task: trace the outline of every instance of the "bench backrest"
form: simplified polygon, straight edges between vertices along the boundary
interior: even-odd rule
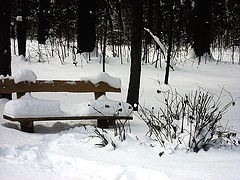
[[[106,82],[102,82],[102,81],[96,84],[91,83],[93,82],[87,81],[81,81],[61,80],[37,80],[36,83],[28,82],[26,81],[15,84],[13,79],[4,79],[0,80],[0,93],[7,93],[5,94],[12,93],[19,93],[19,94],[27,92],[79,92],[77,93],[83,92],[81,93],[94,92],[95,94],[95,98],[99,97],[106,92],[121,92],[121,89],[119,88],[112,87],[108,84]]]

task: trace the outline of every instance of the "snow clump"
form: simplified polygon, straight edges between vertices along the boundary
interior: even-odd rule
[[[17,72],[15,76],[14,77],[14,83],[16,84],[20,82],[25,81],[36,83],[37,76],[36,75],[33,71],[29,70],[22,70],[18,72]]]

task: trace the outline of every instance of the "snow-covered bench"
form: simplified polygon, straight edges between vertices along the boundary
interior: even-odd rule
[[[110,85],[106,82],[101,81],[97,82],[93,82],[90,80],[73,81],[65,80],[37,80],[34,82],[25,81],[21,81],[16,83],[16,80],[9,78],[1,78],[0,83],[0,93],[17,93],[17,100],[13,100],[8,102],[5,107],[3,118],[12,121],[18,121],[21,126],[21,130],[27,132],[34,132],[33,121],[42,121],[65,120],[91,120],[89,119],[97,120],[97,126],[102,128],[106,128],[114,124],[115,120],[120,119],[128,120],[132,120],[132,116],[128,113],[101,113],[96,107],[100,105],[104,105],[102,102],[106,102],[112,104],[123,106],[122,104],[124,104],[124,108],[127,108],[127,112],[130,112],[132,107],[126,103],[121,103],[116,101],[108,101],[107,102],[106,98],[101,100],[107,92],[112,92],[121,93],[121,87],[114,87]],[[94,93],[95,100],[85,105],[94,109],[98,113],[82,113],[70,114],[61,112],[59,104],[53,101],[40,100],[33,98],[30,94],[26,95],[24,94],[28,92],[64,92],[83,93],[87,93],[91,92]],[[84,108],[82,104],[79,108]],[[45,112],[47,108],[48,112]],[[109,105],[104,104],[108,107]],[[94,103],[96,106],[94,108]]]

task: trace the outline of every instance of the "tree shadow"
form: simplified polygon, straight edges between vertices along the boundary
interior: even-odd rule
[[[19,125],[15,123],[7,122],[8,123],[4,123],[1,125],[7,128],[13,129],[20,130],[20,129]]]
[[[64,131],[77,127],[88,125],[96,126],[96,121],[89,121],[83,120],[85,121],[73,122],[63,122],[59,121],[51,122],[35,122],[34,127],[34,133],[45,134],[56,134],[61,132]],[[20,131],[20,125],[19,123],[15,123],[7,122],[8,123],[4,123],[1,125],[7,128],[18,130]]]

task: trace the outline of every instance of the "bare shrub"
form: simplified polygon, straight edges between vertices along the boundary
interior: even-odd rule
[[[107,136],[107,132],[103,130],[102,129],[102,133],[100,133],[100,131],[96,128],[94,131],[94,132],[99,139],[101,139],[101,142],[97,144],[94,144],[97,146],[101,148],[104,147],[110,143],[111,143],[111,144],[114,149],[115,150],[117,146],[116,145],[112,140],[112,139],[107,137],[106,134]]]
[[[114,128],[114,135],[119,137],[119,138],[122,143],[125,139],[126,141],[126,133],[128,129],[130,133],[131,131],[130,124],[129,120],[116,120]]]
[[[153,107],[150,109],[140,106],[139,114],[141,119],[143,119],[149,128],[148,135],[157,139],[162,147],[166,147],[165,143],[172,143],[176,144],[176,147],[185,146],[184,148],[197,152],[201,149],[207,150],[215,141],[221,144],[228,142],[232,142],[235,146],[240,143],[232,139],[236,137],[236,134],[229,131],[225,131],[219,123],[229,107],[235,105],[235,102],[229,92],[222,88],[218,96],[200,89],[182,96],[175,90],[174,92],[171,88],[168,91],[158,90],[157,93],[161,94],[163,98],[162,106],[157,109]],[[224,103],[222,102],[223,94],[229,96],[228,102]]]

